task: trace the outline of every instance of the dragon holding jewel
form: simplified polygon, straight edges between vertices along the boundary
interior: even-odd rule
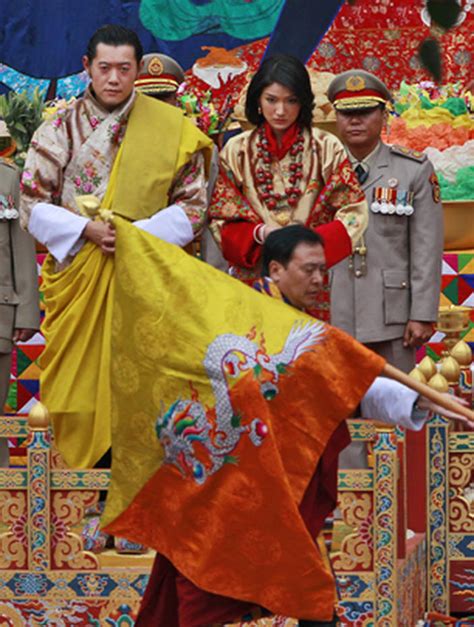
[[[238,458],[233,454],[242,437],[247,434],[253,446],[261,446],[268,433],[268,426],[258,417],[243,421],[242,416],[233,409],[230,394],[229,379],[237,379],[251,371],[259,382],[261,395],[269,402],[279,393],[278,380],[287,373],[289,368],[300,356],[309,351],[322,341],[327,331],[326,325],[318,321],[298,321],[291,327],[281,351],[272,355],[267,353],[263,333],[259,342],[255,339],[256,333],[254,328],[245,337],[230,333],[218,335],[208,347],[203,363],[207,375],[210,381],[216,405],[212,409],[206,408],[199,400],[194,390],[191,399],[180,399],[172,403],[168,409],[162,409],[155,423],[156,434],[164,448],[165,454],[164,462],[176,466],[185,478],[192,478],[199,484],[205,483],[206,479],[221,469],[226,463],[238,464]]]

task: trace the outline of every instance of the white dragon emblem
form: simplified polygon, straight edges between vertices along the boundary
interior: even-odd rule
[[[322,340],[327,328],[324,323],[317,321],[295,323],[288,334],[283,349],[278,353],[271,355],[266,353],[263,336],[260,344],[254,340],[255,331],[246,336],[227,334],[219,335],[209,346],[203,363],[211,384],[215,400],[214,410],[207,410],[196,398],[175,401],[167,410],[161,412],[156,421],[155,427],[157,435],[165,450],[165,462],[175,465],[185,477],[192,476],[197,483],[202,484],[226,463],[237,463],[237,458],[232,454],[243,434],[247,434],[254,446],[260,446],[268,432],[268,426],[256,416],[244,424],[241,418],[233,409],[229,393],[228,378],[235,378],[252,369],[259,382],[262,394],[269,402],[278,392],[278,383],[280,376],[285,374],[288,367]],[[196,446],[199,442],[201,454],[198,455]]]

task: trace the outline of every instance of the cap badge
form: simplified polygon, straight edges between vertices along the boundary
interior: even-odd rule
[[[148,73],[153,76],[158,76],[162,74],[164,69],[163,64],[159,58],[157,57],[153,57],[149,63],[148,68]]]
[[[367,86],[363,77],[359,75],[354,75],[356,76],[351,76],[347,78],[345,86],[348,91],[362,91]]]

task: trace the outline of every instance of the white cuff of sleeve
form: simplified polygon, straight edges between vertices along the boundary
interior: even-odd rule
[[[86,225],[89,221],[88,218],[78,215],[60,206],[40,202],[33,207],[28,225],[28,229],[32,236],[46,247],[58,262],[62,262],[70,255],[74,255],[79,251],[83,244],[81,236]]]
[[[417,431],[421,430],[429,416],[429,411],[423,412],[415,408],[415,404],[418,398],[418,394],[409,388],[393,380],[382,377],[377,377],[374,381],[361,401],[361,409],[362,417],[379,421],[394,426],[398,425],[409,429]]]
[[[194,239],[194,233],[190,222],[184,210],[179,205],[175,204],[159,211],[150,218],[135,221],[133,224],[139,228],[169,243],[184,247]]]

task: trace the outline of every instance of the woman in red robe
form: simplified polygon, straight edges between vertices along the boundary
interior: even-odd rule
[[[354,243],[359,239],[367,224],[367,203],[341,143],[334,135],[312,127],[312,111],[314,99],[307,69],[298,59],[287,55],[277,55],[265,60],[249,85],[246,102],[246,118],[256,127],[229,140],[220,155],[220,170],[209,209],[212,231],[221,248],[234,276],[251,284],[260,274],[260,260],[263,241],[272,230],[295,223],[300,223],[320,233],[324,240],[328,266],[334,265],[352,253]],[[319,318],[328,319],[329,307],[328,290],[323,291],[317,314]]]

